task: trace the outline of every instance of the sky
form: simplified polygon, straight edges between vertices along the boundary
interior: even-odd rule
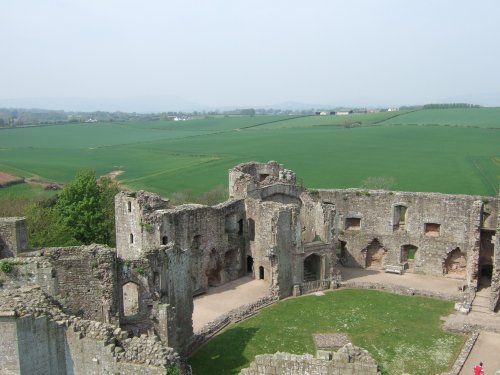
[[[213,108],[270,106],[288,102],[335,106],[394,106],[452,101],[473,101],[477,104],[500,105],[500,0],[308,0],[0,0],[0,105],[19,104],[60,108],[94,106],[98,109],[140,111],[148,106],[159,111],[178,109],[173,107]]]

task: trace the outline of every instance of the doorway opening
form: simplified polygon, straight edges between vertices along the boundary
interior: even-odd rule
[[[259,268],[259,279],[263,280],[264,278],[264,268],[265,267],[261,266]]]

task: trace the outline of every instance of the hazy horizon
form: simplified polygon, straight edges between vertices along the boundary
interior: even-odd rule
[[[153,0],[141,4],[128,0],[50,0],[46,2],[20,0],[0,4],[0,40],[4,51],[0,64],[0,106],[18,103],[22,107],[73,110],[122,110],[142,112],[233,107],[267,107],[290,102],[318,106],[384,107],[443,102],[467,102],[488,106],[500,106],[500,53],[496,47],[500,38],[500,26],[495,18],[500,12],[500,3],[493,0],[472,3],[461,0],[405,2],[393,0],[315,1],[306,3],[295,0],[262,1],[192,0],[166,2]]]

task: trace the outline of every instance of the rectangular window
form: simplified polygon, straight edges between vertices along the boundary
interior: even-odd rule
[[[347,218],[345,224],[345,229],[348,230],[360,230],[360,225],[361,219],[359,218]]]
[[[425,226],[424,231],[426,236],[436,237],[440,235],[440,226],[442,225],[435,223],[425,223]]]
[[[393,220],[393,230],[405,230],[406,220],[407,207],[402,205],[396,205],[395,207],[394,205]]]

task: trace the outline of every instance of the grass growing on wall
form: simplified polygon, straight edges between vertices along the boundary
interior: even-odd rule
[[[453,313],[453,303],[429,298],[403,296],[376,291],[353,289],[346,289],[328,293],[323,296],[310,296],[286,300],[261,311],[258,315],[224,330],[190,358],[189,362],[193,367],[194,374],[238,374],[241,369],[247,367],[257,354],[272,353],[279,351],[299,354],[315,352],[312,334],[340,332],[348,334],[354,345],[366,348],[390,375],[407,373],[425,375],[440,373],[450,369],[459,353],[465,340],[464,336],[449,333],[442,331],[440,317]]]

